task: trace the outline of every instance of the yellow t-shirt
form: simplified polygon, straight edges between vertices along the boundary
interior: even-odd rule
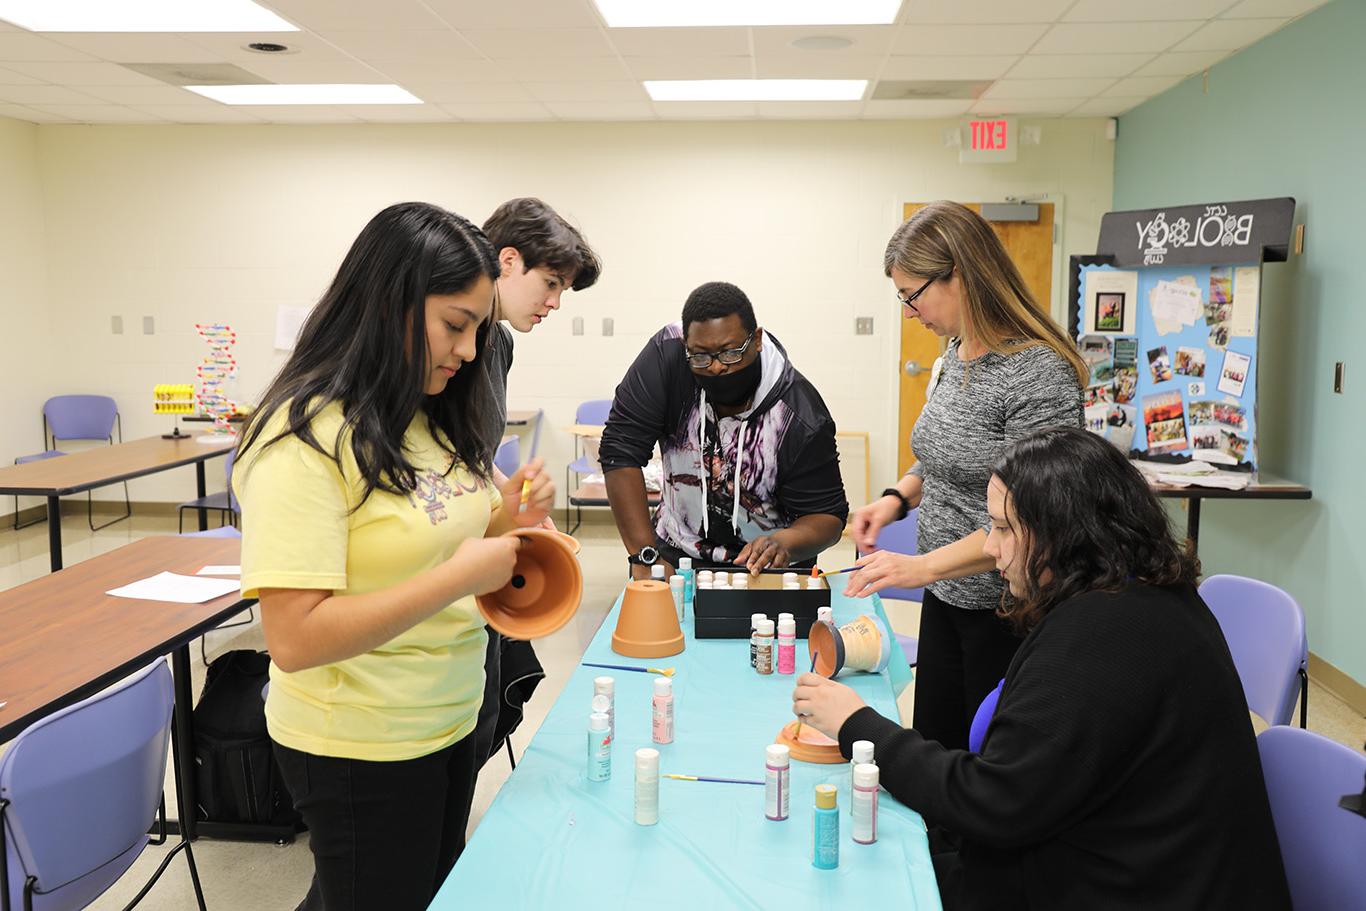
[[[405,497],[376,490],[353,512],[364,488],[347,436],[340,465],[292,435],[262,450],[259,446],[284,427],[285,406],[269,422],[258,441],[234,467],[233,486],[242,506],[242,592],[254,597],[261,588],[324,589],[341,595],[360,594],[385,588],[441,564],[467,537],[482,537],[501,498],[494,485],[481,482],[462,466],[450,470],[453,458],[436,444],[420,411],[405,433],[404,452],[418,471],[417,489]],[[317,755],[377,761],[405,760],[427,755],[459,741],[473,730],[483,694],[487,632],[472,596],[457,601],[378,648],[353,658],[293,673],[271,666],[266,715],[271,738],[288,747]],[[331,453],[344,419],[340,403],[332,403],[312,421],[312,431],[323,449]]]

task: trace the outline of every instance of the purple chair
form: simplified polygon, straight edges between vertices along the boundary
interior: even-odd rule
[[[192,509],[214,510],[220,512],[220,526],[235,524],[240,507],[231,487],[231,480],[236,451],[235,447],[227,452],[224,459],[225,467],[225,490],[182,503],[178,506],[178,533],[184,535],[183,522],[185,511]]]
[[[612,406],[612,400],[587,400],[577,407],[575,415],[575,425],[605,426]],[[566,475],[565,490],[567,496],[572,490],[570,479],[571,474],[589,474],[598,469],[587,456],[579,454],[579,439],[575,436],[575,459],[566,466]],[[576,519],[572,527],[568,528],[567,534],[572,534],[581,525],[582,507],[576,507]],[[566,501],[565,525],[569,525],[569,507]]]
[[[515,436],[509,436],[500,443],[494,455],[493,461],[495,466],[505,477],[509,477],[516,472],[520,465],[520,439]]]
[[[173,700],[172,677],[163,657],[111,687],[32,724],[15,739],[0,762],[0,888],[0,908],[53,911],[84,908],[117,881],[149,844],[163,844],[166,838],[163,786],[171,731]],[[177,854],[183,848],[200,910],[205,906],[190,843],[182,837],[132,903],[137,904]],[[160,819],[159,840],[149,839],[149,827]]]
[[[1215,575],[1206,579],[1199,587],[1199,594],[1219,622],[1238,671],[1249,708],[1272,725],[1290,725],[1297,693],[1300,698],[1300,727],[1305,727],[1307,719],[1307,642],[1303,614],[1297,602],[1283,590],[1261,581],[1233,575]]]
[[[1360,792],[1366,769],[1366,756],[1317,734],[1285,725],[1266,729],[1257,739],[1270,805],[1294,909],[1298,911],[1332,911],[1366,907],[1366,819],[1338,805],[1343,796]]]
[[[994,689],[983,699],[978,708],[971,723],[968,739],[968,748],[971,752],[979,753],[986,733],[995,711],[1001,694],[1004,682],[1003,677]]]
[[[114,398],[98,395],[64,395],[50,398],[43,405],[44,427],[44,444],[47,448],[44,452],[16,458],[15,465],[67,454],[56,448],[59,440],[103,440],[113,445],[117,431],[118,442],[122,442],[120,418]],[[124,482],[126,513],[98,526],[93,523],[93,492],[87,490],[88,508],[88,524],[93,532],[130,517],[131,511],[127,483]],[[43,520],[39,519],[21,525],[18,520],[18,496],[15,500],[15,529],[22,528]]]

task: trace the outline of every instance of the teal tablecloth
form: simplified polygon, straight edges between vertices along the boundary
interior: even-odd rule
[[[685,621],[686,651],[670,658],[645,661],[618,656],[609,645],[620,605],[620,598],[583,656],[585,661],[674,667],[676,742],[662,746],[651,743],[652,675],[578,667],[482,820],[463,855],[432,904],[431,909],[570,909],[638,908],[642,911],[837,908],[940,909],[940,903],[921,818],[883,792],[875,845],[858,845],[850,838],[848,765],[791,764],[791,817],[780,823],[765,819],[762,787],[660,779],[660,823],[646,828],[633,823],[633,755],[638,746],[658,746],[662,772],[762,780],[765,748],[791,718],[792,675],[758,676],[748,665],[748,640],[693,640],[691,616]],[[616,736],[611,780],[597,783],[586,780],[586,734],[593,677],[606,673],[616,678]],[[821,782],[838,785],[841,817],[839,869],[825,872],[811,867],[814,787]],[[841,677],[881,714],[897,718],[895,698],[911,677],[894,641],[891,673]],[[886,621],[880,601],[843,599],[836,583],[833,602],[837,624],[873,610]],[[806,668],[806,641],[798,641],[798,669]]]

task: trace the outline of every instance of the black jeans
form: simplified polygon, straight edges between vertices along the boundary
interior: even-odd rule
[[[927,739],[936,740],[948,749],[966,749],[971,722],[981,701],[1003,677],[1022,639],[993,610],[967,610],[945,603],[927,589],[922,602],[914,698],[913,727]]]
[[[464,847],[475,777],[474,736],[467,736],[454,745],[417,759],[383,762],[317,756],[274,744],[274,752],[289,790],[309,829],[310,847],[315,859],[315,874],[308,893],[298,907],[299,911],[420,911],[427,908]]]

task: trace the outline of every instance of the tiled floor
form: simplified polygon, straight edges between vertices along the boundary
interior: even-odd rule
[[[285,847],[201,840],[193,848],[210,909],[248,909],[270,911],[293,909],[307,889],[312,865],[305,836]],[[518,753],[533,735],[613,603],[624,579],[622,550],[613,528],[599,525],[582,527],[577,535],[583,543],[581,557],[585,579],[584,603],[573,622],[556,634],[535,644],[547,676],[527,708],[525,721],[513,738]],[[67,565],[145,536],[175,533],[175,518],[135,516],[92,535],[82,513],[63,520],[64,558]],[[48,572],[45,524],[18,531],[0,528],[0,589],[11,587]],[[1321,688],[1311,683],[1309,727],[1359,750],[1366,739],[1366,720]],[[151,911],[195,907],[185,863],[178,857],[140,907]],[[150,847],[117,886],[90,907],[94,909],[122,908],[159,863],[166,849]],[[505,755],[492,758],[480,777],[471,817],[472,831],[510,772]],[[254,625],[208,636],[209,656],[231,648],[264,648],[259,621]],[[887,602],[887,611],[894,630],[914,635],[918,623],[919,605],[909,602]],[[849,565],[853,549],[845,542],[824,561],[831,565]],[[904,719],[909,721],[914,692],[912,685],[899,703]],[[202,685],[203,667],[195,658],[193,687],[197,693]]]

